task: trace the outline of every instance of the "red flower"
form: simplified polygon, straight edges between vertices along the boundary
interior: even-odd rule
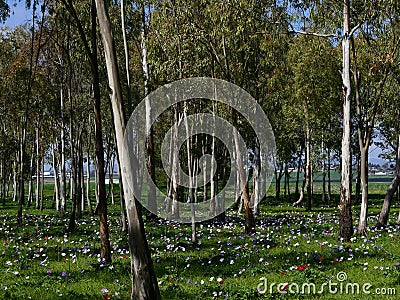
[[[104,299],[108,299],[106,300],[110,299],[112,299],[110,298],[112,297],[107,294],[105,294],[104,297]]]
[[[302,271],[306,269],[307,267],[307,265],[300,265],[296,268],[300,271]]]
[[[169,280],[171,283],[173,280],[173,278],[171,276]]]
[[[283,271],[281,271],[281,274],[284,275],[286,273]]]

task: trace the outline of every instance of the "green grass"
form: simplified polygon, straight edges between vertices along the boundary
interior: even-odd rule
[[[313,211],[305,212],[303,207],[291,207],[294,197],[290,200],[283,197],[278,202],[270,196],[263,200],[257,220],[257,232],[252,236],[245,235],[243,217],[237,217],[234,211],[228,210],[226,222],[214,220],[197,225],[198,242],[190,242],[191,232],[190,225],[178,224],[161,220],[144,222],[160,289],[163,299],[275,299],[400,299],[400,273],[399,224],[393,223],[399,212],[399,203],[394,203],[390,216],[390,226],[385,229],[378,229],[374,227],[383,199],[387,184],[370,183],[369,237],[355,237],[350,243],[338,240],[337,193],[329,203],[321,203],[321,195],[316,193],[313,199]],[[115,204],[109,206],[110,237],[113,251],[113,264],[103,265],[98,257],[100,244],[98,219],[86,216],[78,222],[77,230],[72,233],[67,233],[68,215],[61,216],[51,208],[52,185],[46,186],[45,208],[42,212],[32,208],[24,208],[24,227],[16,228],[16,204],[8,199],[4,207],[0,206],[0,286],[0,299],[103,299],[107,297],[114,299],[127,299],[130,295],[130,265],[127,238],[120,230],[119,199],[116,195]],[[315,284],[318,292],[324,283],[340,283],[336,277],[339,272],[346,272],[347,278],[342,284],[357,283],[361,289],[364,284],[371,283],[370,294],[345,294],[345,284],[342,292],[330,293],[326,285],[322,294],[280,294],[275,286],[283,282],[294,291],[297,284],[301,288],[304,283]],[[396,295],[375,295],[376,288],[396,288]],[[263,295],[257,290],[257,286],[264,283],[263,278],[267,280],[268,291]],[[353,213],[356,227],[359,206],[354,206]],[[267,195],[274,195],[273,185]],[[273,282],[272,295],[269,289]]]

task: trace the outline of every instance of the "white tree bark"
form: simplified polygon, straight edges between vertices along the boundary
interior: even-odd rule
[[[353,233],[353,227],[351,207],[351,170],[352,166],[351,155],[351,92],[350,65],[350,44],[351,40],[350,21],[350,0],[345,0],[343,10],[343,27],[344,35],[342,40],[343,68],[342,73],[343,95],[343,123],[342,150],[341,173],[341,184],[339,210],[339,235],[346,241],[350,239]]]

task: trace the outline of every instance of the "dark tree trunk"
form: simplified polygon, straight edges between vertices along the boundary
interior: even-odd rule
[[[123,173],[122,175],[124,190],[124,194],[128,218],[128,225],[129,243],[131,262],[132,288],[131,299],[147,299],[156,300],[161,299],[158,284],[145,233],[144,226],[140,210],[140,205],[128,187],[127,182],[133,179],[132,177],[134,170],[129,169],[130,163],[125,153],[124,142],[125,125],[123,106],[122,91],[113,36],[111,26],[110,19],[104,1],[99,0],[95,0],[101,35],[102,35],[110,89],[112,91],[111,96],[112,109],[117,142],[119,159],[121,164],[126,165],[128,169],[122,168]]]

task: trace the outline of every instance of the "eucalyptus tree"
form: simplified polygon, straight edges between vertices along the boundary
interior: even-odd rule
[[[132,179],[133,172],[129,172],[127,169],[130,165],[124,144],[125,122],[124,117],[123,106],[122,91],[114,41],[112,30],[107,8],[102,0],[96,0],[97,13],[101,35],[103,41],[109,84],[111,91],[111,99],[117,146],[121,164],[125,166],[122,170],[122,175],[125,201],[127,210],[130,253],[131,258],[132,292],[131,299],[161,299],[156,277],[144,229],[142,217],[138,208],[139,205],[136,201],[129,184]]]
[[[341,173],[341,185],[339,209],[339,236],[345,240],[349,240],[353,233],[353,221],[351,206],[351,178],[352,174],[351,131],[352,116],[351,111],[351,102],[354,92],[354,84],[352,81],[352,66],[351,57],[353,52],[357,51],[352,43],[354,36],[360,34],[360,28],[368,26],[368,22],[373,22],[379,17],[381,12],[385,10],[386,3],[379,1],[359,1],[346,0],[342,1],[328,2],[293,1],[292,4],[294,8],[303,12],[300,16],[303,19],[304,27],[299,29],[292,25],[292,31],[308,35],[335,39],[341,41],[342,49],[342,95],[343,101],[342,128]],[[298,17],[293,25],[299,25]]]
[[[357,230],[359,235],[365,235],[367,227],[368,197],[368,154],[377,115],[382,108],[383,90],[387,88],[388,70],[388,59],[391,59],[397,47],[390,49],[390,53],[384,53],[384,55],[375,55],[367,45],[359,45],[363,42],[356,39],[353,43],[360,43],[357,47],[358,53],[353,49],[354,69],[353,73],[354,77],[357,125],[360,154],[360,168],[362,193],[362,197],[360,217]],[[385,45],[388,43],[385,38]]]
[[[387,189],[383,204],[377,222],[377,226],[386,226],[388,222],[391,205],[394,194],[397,193],[397,198],[399,198],[400,184],[400,109],[398,105],[398,100],[400,81],[391,76],[390,75],[389,83],[390,87],[385,92],[386,96],[385,97],[383,106],[386,108],[379,118],[379,126],[378,124],[379,136],[381,141],[380,146],[385,150],[384,154],[384,158],[395,161],[394,170],[394,176],[391,183]],[[397,220],[398,222],[400,219],[400,212]]]
[[[98,60],[97,31],[96,7],[94,0],[91,3],[89,7],[78,7],[80,8],[89,10],[90,20],[82,20],[83,18],[79,16],[76,6],[72,0],[63,0],[62,3],[67,10],[76,27],[79,36],[84,48],[89,64],[92,78],[93,100],[95,127],[95,141],[97,164],[97,179],[99,200],[98,209],[100,220],[100,232],[102,244],[101,251],[101,257],[108,262],[111,262],[111,252],[107,220],[107,201],[105,183],[105,178],[104,151],[102,125],[101,112],[101,96],[99,70]],[[90,31],[86,32],[84,27],[85,21],[89,24]]]
[[[305,134],[305,148],[306,152],[305,171],[305,185],[307,193],[306,210],[311,210],[312,189],[313,175],[311,157],[317,153],[313,148],[318,149],[321,141],[323,142],[326,135],[325,130],[329,125],[330,115],[337,114],[338,101],[340,98],[340,75],[338,71],[340,68],[337,57],[337,52],[334,46],[327,40],[320,39],[318,40],[308,36],[302,35],[293,40],[288,56],[289,58],[289,63],[292,67],[293,81],[291,85],[293,92],[292,109],[297,116],[298,123],[303,124],[303,131]],[[296,205],[300,203],[297,200]]]

